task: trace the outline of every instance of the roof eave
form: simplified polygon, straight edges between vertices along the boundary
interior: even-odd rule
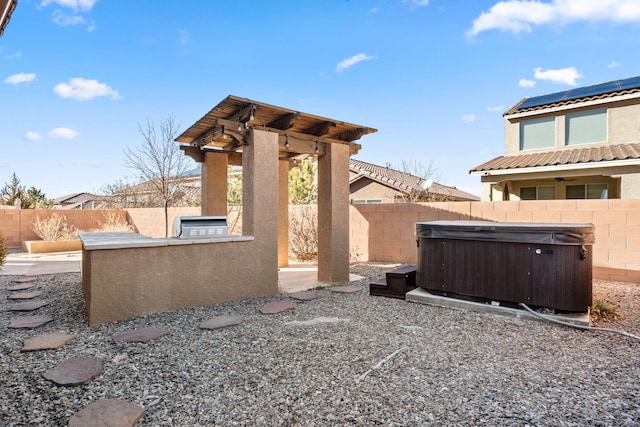
[[[529,167],[489,170],[480,170],[470,171],[470,174],[474,176],[489,176],[508,175],[557,171],[563,171],[589,169],[606,168],[633,166],[640,166],[640,159],[623,159],[625,160],[602,161],[581,163],[550,165]]]

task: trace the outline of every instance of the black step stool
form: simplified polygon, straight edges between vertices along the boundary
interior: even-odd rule
[[[378,280],[370,284],[370,295],[377,296],[382,296],[401,299],[405,299],[405,294],[416,287],[416,265],[406,265],[390,271],[386,273],[386,277]]]

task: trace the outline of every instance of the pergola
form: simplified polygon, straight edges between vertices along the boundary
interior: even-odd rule
[[[180,147],[186,154],[202,165],[202,215],[227,215],[227,199],[228,165],[243,166],[243,235],[254,237],[257,244],[256,262],[264,268],[288,266],[288,173],[294,160],[310,155],[318,157],[318,281],[326,283],[346,282],[349,276],[349,156],[358,152],[361,146],[355,142],[364,135],[376,132],[375,129],[317,116],[230,95],[179,136],[176,141],[186,144]]]

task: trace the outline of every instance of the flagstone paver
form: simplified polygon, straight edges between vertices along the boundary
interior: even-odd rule
[[[11,291],[17,291],[29,289],[35,287],[35,284],[29,283],[25,283],[21,284],[13,285],[6,287],[6,290]]]
[[[50,316],[24,316],[13,319],[8,327],[14,329],[31,329],[39,327],[54,320],[54,318]]]
[[[275,314],[290,310],[294,308],[289,299],[284,300],[267,302],[259,311],[263,314]]]
[[[24,299],[31,299],[42,295],[42,292],[38,291],[34,291],[30,292],[19,292],[11,293],[6,297],[11,300]]]
[[[43,374],[44,378],[54,382],[59,385],[66,386],[74,386],[86,383],[102,374],[103,370],[103,365],[104,359],[96,357],[75,357],[63,361],[55,367],[48,370]]]
[[[217,329],[240,324],[244,321],[244,316],[216,316],[212,318],[199,324],[199,327],[203,329]]]
[[[11,311],[34,311],[49,304],[49,301],[37,300],[28,301],[24,302],[16,303],[10,306],[9,309]]]
[[[363,289],[359,287],[354,285],[347,285],[345,286],[339,286],[329,287],[328,290],[335,293],[351,293],[358,292],[362,290]]]
[[[313,291],[301,291],[297,292],[288,294],[289,297],[298,300],[306,301],[310,301],[316,299],[317,297],[317,293]]]
[[[34,277],[20,277],[22,278],[14,279],[13,282],[20,283],[27,283],[35,281],[38,278]]]
[[[115,342],[147,342],[155,339],[165,335],[169,333],[169,331],[165,329],[153,327],[147,327],[139,329],[125,332],[113,335],[111,339]]]
[[[20,352],[38,351],[41,350],[56,350],[62,347],[69,341],[73,339],[73,335],[58,333],[54,333],[50,334],[47,334],[35,336],[24,340],[23,347]]]
[[[70,418],[68,425],[70,427],[85,427],[89,426],[96,427],[130,427],[134,426],[144,417],[145,413],[144,409],[137,405],[120,399],[106,399],[94,402],[86,406]]]

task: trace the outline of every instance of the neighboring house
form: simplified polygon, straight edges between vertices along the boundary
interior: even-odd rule
[[[70,195],[60,197],[53,199],[53,209],[68,210],[89,210],[98,208],[99,200],[98,202],[99,197],[89,193],[75,193]]]
[[[350,158],[350,198],[352,204],[364,204],[410,202],[435,201],[477,201],[481,199],[477,196],[462,191],[454,187],[447,186],[422,178],[390,168],[360,161]]]
[[[159,199],[157,186],[151,181],[147,181],[141,183],[123,188],[109,196],[111,200],[111,205],[127,207],[140,207],[163,206],[162,201]],[[179,185],[181,191],[177,194],[172,203],[172,206],[194,206],[201,193],[201,186],[200,170],[193,169],[184,173],[173,182],[169,182],[169,185]]]
[[[505,155],[497,157],[472,169],[469,173],[481,177],[483,200],[617,199],[640,199],[640,76],[523,99],[504,113],[505,125]]]
[[[4,31],[10,20],[11,16],[17,5],[17,0],[0,0],[0,37],[3,35]]]

